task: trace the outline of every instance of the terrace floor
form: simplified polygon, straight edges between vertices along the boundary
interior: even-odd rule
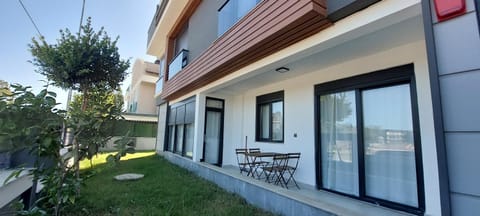
[[[293,186],[288,189],[272,184],[268,183],[261,179],[255,179],[244,174],[240,174],[238,167],[232,166],[217,167],[206,163],[198,163],[169,152],[163,152],[159,154],[162,155],[171,162],[180,166],[206,179],[211,181],[230,192],[236,193],[244,198],[251,204],[271,212],[283,215],[350,215],[354,216],[367,215],[384,215],[401,216],[412,215],[407,213],[386,208],[370,203],[360,201],[347,197],[324,191],[320,191],[310,185],[306,185],[299,182],[300,190]]]

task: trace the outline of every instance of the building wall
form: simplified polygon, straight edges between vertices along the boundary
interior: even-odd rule
[[[217,38],[217,24],[218,20],[217,15],[217,11],[221,5],[218,5],[220,1],[216,0],[204,0],[198,7],[189,20],[188,33],[188,39],[189,61],[192,61],[211,45],[213,41]]]
[[[330,81],[414,62],[421,133],[421,138],[427,214],[440,215],[439,192],[436,151],[433,117],[426,51],[421,20],[417,17],[404,22],[400,25],[396,25],[383,30],[331,49],[324,53],[316,54],[298,61],[289,65],[291,78],[284,81],[274,82],[244,91],[220,91],[206,95],[225,99],[226,104],[225,115],[223,165],[237,165],[234,149],[244,147],[246,137],[248,148],[258,147],[267,152],[301,152],[302,154],[296,176],[297,181],[315,186],[315,172],[314,85]],[[275,92],[284,89],[284,144],[255,142],[255,116],[256,96]]]
[[[159,65],[154,63],[146,62],[141,59],[136,59],[134,64],[132,68],[132,78],[129,90],[126,94],[125,98],[127,106],[127,110],[130,111],[129,109],[130,105],[134,105],[136,102],[136,110],[132,111],[135,113],[146,114],[156,114],[156,106],[154,97],[155,93],[155,87],[157,79],[158,79]]]
[[[145,114],[156,114],[156,106],[154,96],[155,88],[155,84],[153,83],[141,82],[137,88],[138,95],[137,100],[137,109],[136,113]]]
[[[480,116],[478,112],[480,105],[478,98],[478,92],[480,92],[480,35],[475,0],[466,0],[467,10],[466,14],[439,23],[434,12],[432,12],[433,28],[433,38],[436,49],[432,55],[436,55],[437,68],[438,70],[435,76],[438,80],[443,116],[443,122],[450,191],[451,215],[470,215],[474,212],[480,212],[480,188],[478,184],[480,180],[480,173],[478,169],[480,150]],[[435,6],[431,0],[432,11]]]

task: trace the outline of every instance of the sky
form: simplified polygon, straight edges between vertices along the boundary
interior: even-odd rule
[[[130,59],[131,67],[137,57],[153,62],[155,58],[146,54],[147,38],[148,29],[155,12],[156,5],[160,0],[85,0],[84,23],[87,17],[91,17],[93,29],[97,31],[103,26],[110,37],[120,36],[117,46],[122,59]],[[38,38],[38,34],[18,0],[0,0],[0,80],[4,80],[10,83],[18,83],[25,86],[31,86],[36,93],[46,84],[40,80],[46,80],[43,76],[36,72],[36,67],[28,61],[33,59],[28,47],[33,37]],[[51,45],[60,37],[59,30],[67,28],[74,32],[78,32],[83,0],[21,0],[25,6],[42,34]],[[57,102],[62,103],[59,107],[64,109],[67,98],[67,92],[54,87],[53,91],[57,92]],[[126,89],[131,82],[129,75],[122,85],[122,90]],[[131,73],[131,68],[127,71]]]

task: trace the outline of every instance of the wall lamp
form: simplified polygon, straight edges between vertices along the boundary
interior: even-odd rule
[[[280,73],[285,73],[289,71],[290,71],[290,69],[285,67],[280,67],[274,70]]]

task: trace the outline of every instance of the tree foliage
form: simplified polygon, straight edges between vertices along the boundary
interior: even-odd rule
[[[74,129],[75,133],[75,142],[80,143],[80,160],[86,158],[90,159],[99,152],[99,148],[104,147],[108,140],[112,138],[113,123],[121,119],[121,113],[123,105],[123,97],[120,91],[106,91],[99,89],[93,89],[90,93],[89,107],[84,110],[81,109],[82,103],[82,95],[80,94],[75,96],[69,107],[68,116],[71,122],[80,123],[71,125]]]
[[[65,89],[68,88],[82,92],[82,100],[81,111],[85,111],[85,113],[77,112],[78,115],[72,115],[68,125],[74,129],[74,162],[77,173],[79,179],[79,161],[81,157],[80,141],[82,141],[82,137],[87,137],[93,133],[97,139],[103,135],[99,132],[95,132],[95,130],[101,129],[103,115],[95,115],[87,110],[91,92],[105,91],[108,92],[116,90],[124,79],[129,65],[129,61],[122,60],[119,55],[117,46],[118,36],[114,41],[109,37],[102,27],[98,32],[94,31],[91,24],[91,18],[88,18],[86,24],[82,26],[80,32],[73,34],[67,29],[60,31],[60,37],[55,44],[48,44],[44,38],[36,39],[32,39],[32,44],[29,45],[33,58],[32,63],[38,67],[38,72],[45,76],[54,85]],[[97,150],[99,140],[94,140],[94,143],[83,143],[83,145],[97,145]]]
[[[44,188],[41,193],[40,198],[33,209],[19,212],[19,214],[26,215],[59,215],[64,207],[75,202],[77,189],[80,185],[80,179],[75,177],[75,169],[69,165],[70,155],[60,155],[61,150],[64,146],[61,137],[62,128],[64,121],[65,111],[54,108],[57,104],[55,99],[56,93],[50,91],[46,88],[35,94],[31,91],[30,87],[24,87],[20,85],[13,85],[9,93],[0,95],[0,142],[0,146],[7,147],[11,151],[22,149],[28,150],[30,156],[35,158],[35,166],[30,171],[34,179],[40,181]],[[19,175],[23,170],[14,171],[11,177]]]
[[[77,34],[73,34],[67,29],[60,31],[60,39],[58,39],[56,44],[48,44],[44,38],[36,39],[32,39],[32,44],[29,45],[33,58],[32,63],[38,67],[38,72],[45,76],[54,85],[65,89],[69,88],[83,92],[83,109],[87,107],[88,95],[91,89],[108,89],[112,90],[117,89],[127,74],[126,70],[129,68],[129,61],[120,59],[117,46],[118,37],[113,40],[109,37],[102,27],[98,32],[94,31],[91,25],[91,18],[87,18],[87,24],[81,27],[81,31]]]

